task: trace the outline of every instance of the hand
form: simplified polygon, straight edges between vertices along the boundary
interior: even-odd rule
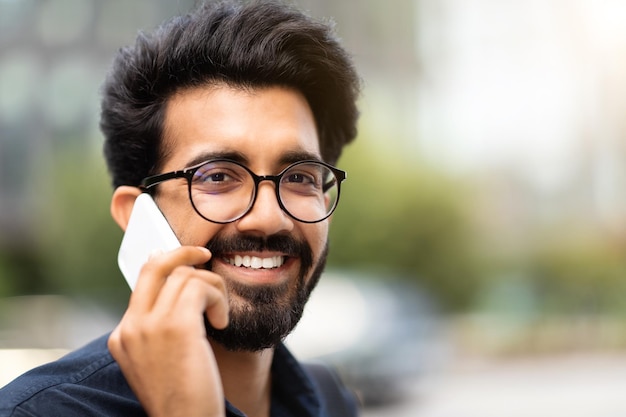
[[[172,251],[151,257],[141,270],[135,290],[131,296],[128,308],[121,321],[108,339],[108,347],[140,402],[150,416],[224,416],[224,395],[216,361],[206,335],[203,313],[215,328],[225,328],[228,323],[228,306],[226,292],[222,278],[208,270],[192,268],[207,262],[212,255],[206,248],[185,246]]]

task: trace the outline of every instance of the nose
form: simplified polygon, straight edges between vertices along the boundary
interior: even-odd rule
[[[252,209],[243,217],[235,223],[239,231],[248,233],[268,236],[291,231],[294,226],[294,221],[281,208],[278,202],[275,186],[271,181],[263,181],[259,183],[256,198]]]

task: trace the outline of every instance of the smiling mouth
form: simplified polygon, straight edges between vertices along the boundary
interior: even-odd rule
[[[243,267],[253,269],[273,269],[281,267],[285,263],[286,257],[284,256],[275,256],[262,258],[260,257],[244,255],[235,255],[222,258],[225,262],[231,265],[238,267]]]

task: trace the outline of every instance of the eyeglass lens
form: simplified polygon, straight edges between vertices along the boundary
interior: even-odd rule
[[[232,221],[246,214],[250,209],[254,201],[256,191],[255,180],[250,172],[242,166],[228,161],[211,161],[201,166],[195,171],[190,186],[190,194],[193,205],[201,215],[211,221],[222,222]],[[338,196],[338,181],[331,169],[322,164],[314,162],[306,162],[293,165],[281,174],[279,179],[278,194],[283,207],[292,217],[305,222],[315,222],[325,218],[334,210]]]

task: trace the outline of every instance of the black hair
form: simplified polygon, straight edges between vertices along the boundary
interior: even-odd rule
[[[105,137],[104,152],[114,188],[123,185],[137,186],[143,178],[157,172],[164,152],[161,147],[165,106],[171,95],[184,89],[220,83],[239,88],[259,88],[271,86],[282,86],[295,89],[304,95],[312,110],[317,126],[322,158],[329,163],[336,163],[344,146],[355,138],[358,113],[356,102],[359,93],[360,81],[349,56],[336,37],[332,25],[315,20],[290,6],[272,1],[256,1],[245,3],[234,1],[202,3],[187,15],[175,17],[165,22],[152,33],[140,33],[134,45],[119,49],[104,84],[100,127]]]

